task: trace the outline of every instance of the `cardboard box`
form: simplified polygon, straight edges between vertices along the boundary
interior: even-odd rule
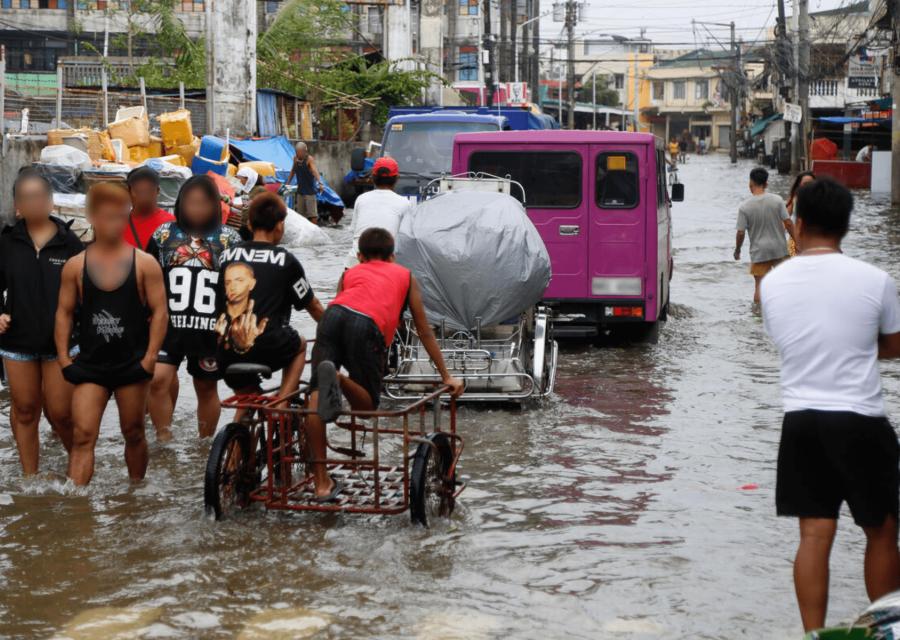
[[[181,156],[176,154],[171,155],[163,156],[158,159],[169,163],[176,166],[186,167],[185,161]]]
[[[150,158],[151,148],[147,146],[136,145],[136,146],[129,147],[129,158],[131,162],[141,163]]]
[[[148,146],[150,143],[150,138],[149,125],[147,121],[138,117],[130,117],[110,123],[108,129],[110,137],[121,139],[128,146]]]
[[[177,146],[171,149],[167,149],[168,153],[179,155],[184,161],[186,167],[190,167],[194,157],[198,153],[200,146],[200,140],[195,136],[190,144]]]

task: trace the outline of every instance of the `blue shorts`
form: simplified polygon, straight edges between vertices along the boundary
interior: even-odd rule
[[[49,362],[57,360],[57,355],[55,352],[51,354],[29,353],[24,353],[4,350],[0,349],[0,358],[7,359],[19,362]],[[75,346],[70,351],[70,357],[77,356],[80,351],[79,347]]]

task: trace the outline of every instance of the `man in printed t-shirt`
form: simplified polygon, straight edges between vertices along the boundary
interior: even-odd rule
[[[241,242],[238,231],[222,224],[219,192],[209,176],[193,176],[183,185],[175,205],[176,221],[164,224],[155,231],[146,250],[159,261],[164,273],[168,297],[170,324],[156,367],[150,393],[149,410],[160,441],[170,440],[174,407],[173,388],[181,362],[186,359],[188,372],[192,376],[198,402],[197,411],[200,437],[212,436],[217,426],[221,410],[216,383],[222,377],[216,363],[216,292],[219,282],[219,268],[222,251]]]
[[[248,216],[253,239],[226,250],[222,255],[221,276],[218,294],[218,317],[216,323],[218,342],[217,354],[220,370],[225,371],[229,365],[242,362],[266,365],[274,371],[283,370],[280,396],[296,391],[305,361],[305,342],[290,325],[291,309],[306,309],[317,323],[324,310],[308,282],[301,264],[294,255],[277,245],[283,236],[287,208],[281,199],[273,193],[258,195],[251,203]],[[252,392],[259,381],[252,377],[228,376],[226,382],[240,392]]]

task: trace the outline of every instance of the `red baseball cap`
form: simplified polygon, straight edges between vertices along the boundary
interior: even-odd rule
[[[372,170],[373,175],[388,177],[398,177],[399,169],[397,162],[391,157],[384,156],[377,159],[374,164]]]

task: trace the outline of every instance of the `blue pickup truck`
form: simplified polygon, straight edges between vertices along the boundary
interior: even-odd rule
[[[396,189],[398,194],[418,199],[422,187],[432,180],[450,172],[454,137],[457,133],[510,130],[559,128],[555,120],[548,116],[533,113],[524,109],[507,107],[498,109],[476,108],[457,108],[401,107],[391,109],[380,145],[371,142],[369,147],[381,147],[369,152],[365,149],[355,149],[351,157],[351,170],[345,177],[344,200],[351,206],[357,195],[372,188],[369,173],[374,160],[381,155],[390,156],[398,162],[400,173]]]

